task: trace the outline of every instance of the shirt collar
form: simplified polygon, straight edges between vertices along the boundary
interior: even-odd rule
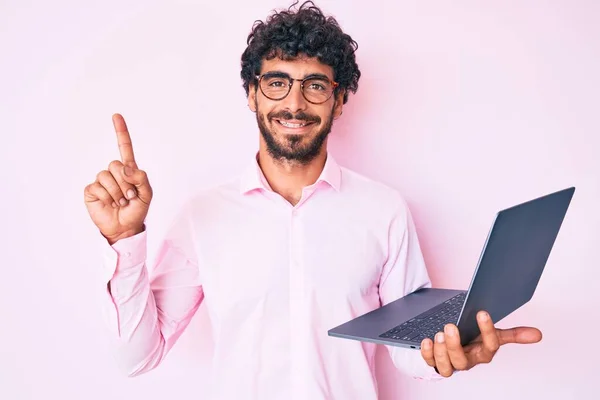
[[[253,158],[248,167],[241,176],[240,183],[240,194],[246,194],[255,190],[263,190],[272,191],[258,163],[258,152]],[[341,169],[339,165],[330,153],[328,152],[324,167],[319,177],[313,186],[319,185],[323,183],[327,184],[338,192],[340,190],[341,182]]]

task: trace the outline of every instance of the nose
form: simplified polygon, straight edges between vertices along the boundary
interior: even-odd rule
[[[301,81],[292,80],[292,86],[289,93],[283,100],[284,103],[283,106],[293,113],[306,109],[308,103],[304,97],[302,92],[301,85]]]

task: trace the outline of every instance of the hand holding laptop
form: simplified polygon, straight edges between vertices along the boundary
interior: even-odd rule
[[[327,331],[330,336],[419,350],[427,364],[437,369],[441,376],[448,377],[456,370],[468,370],[476,365],[490,362],[501,346],[510,343],[528,344],[540,342],[542,335],[539,329],[531,327],[514,327],[510,329],[497,329],[494,325],[530,301],[537,287],[575,191],[573,186],[537,198],[500,211],[496,215],[478,262],[468,289],[432,288],[422,288],[335,327]]]
[[[436,369],[441,376],[450,377],[455,371],[468,370],[479,364],[485,364],[491,362],[500,347],[508,343],[530,344],[539,342],[542,338],[541,331],[533,327],[516,327],[508,329],[496,329],[487,312],[481,311],[477,314],[477,321],[481,334],[470,343],[462,347],[458,329],[455,324],[446,324],[443,331],[435,335],[435,343],[429,338],[424,339],[421,344],[421,354],[427,364]]]

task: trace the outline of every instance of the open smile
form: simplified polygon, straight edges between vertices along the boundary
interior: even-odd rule
[[[291,129],[301,129],[311,125],[315,123],[313,122],[301,121],[287,120],[283,120],[275,119],[274,121],[278,123],[280,125],[286,128]]]

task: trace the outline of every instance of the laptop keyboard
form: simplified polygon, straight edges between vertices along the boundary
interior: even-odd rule
[[[433,339],[436,333],[442,331],[444,326],[448,323],[456,323],[466,297],[466,293],[460,293],[441,304],[387,331],[379,336],[383,338],[416,342],[420,343],[423,339],[428,338]]]

